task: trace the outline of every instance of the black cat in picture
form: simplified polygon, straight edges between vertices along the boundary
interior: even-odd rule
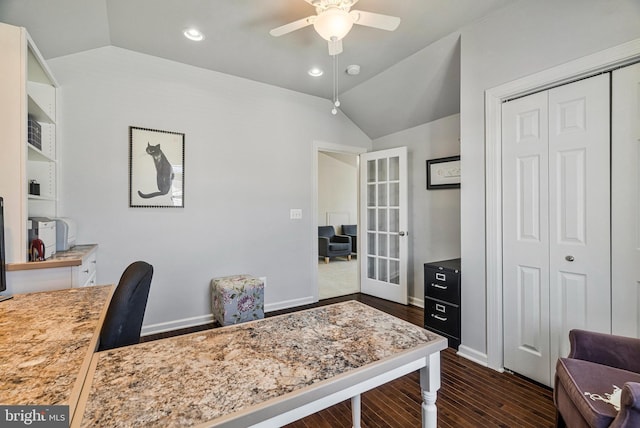
[[[147,199],[155,197],[165,195],[171,190],[171,187],[174,176],[173,168],[162,151],[159,144],[155,145],[151,145],[148,142],[146,149],[146,153],[152,156],[155,165],[157,176],[156,178],[157,182],[158,191],[150,193],[142,193],[139,189],[138,192],[139,197]]]

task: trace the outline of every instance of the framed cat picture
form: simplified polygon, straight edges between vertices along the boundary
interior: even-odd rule
[[[130,126],[129,131],[129,207],[168,208],[184,208],[184,164],[185,134]]]

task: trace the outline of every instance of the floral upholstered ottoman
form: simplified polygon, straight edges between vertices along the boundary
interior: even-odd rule
[[[262,280],[253,276],[244,274],[211,279],[211,288],[212,310],[214,319],[223,326],[253,320],[264,318],[264,285]]]

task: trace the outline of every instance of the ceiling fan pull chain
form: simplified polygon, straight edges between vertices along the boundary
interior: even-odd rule
[[[333,55],[333,107],[331,111],[332,114],[335,115],[337,114],[337,108],[340,104],[338,97],[338,73],[337,75],[338,70],[337,55]]]

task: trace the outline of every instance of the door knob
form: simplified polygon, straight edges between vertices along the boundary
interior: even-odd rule
[[[570,255],[567,255],[565,258],[566,261],[573,262],[575,260],[574,256]]]

